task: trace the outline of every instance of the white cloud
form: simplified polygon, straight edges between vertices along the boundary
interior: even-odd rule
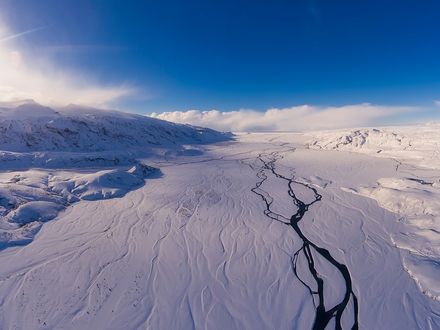
[[[435,104],[440,107],[440,100],[437,100],[433,102],[435,103]]]
[[[395,106],[382,106],[365,103],[363,104],[342,106],[340,107],[319,107],[306,105],[280,109],[276,108],[269,109],[263,112],[248,110],[243,110],[228,112],[221,112],[216,110],[206,111],[199,111],[197,110],[154,113],[150,116],[170,121],[208,127],[219,130],[228,131],[298,131],[328,129],[368,126],[374,124],[380,119],[415,110],[413,107]]]
[[[94,106],[101,106],[122,97],[133,93],[134,89],[129,86],[104,86],[93,81],[90,77],[58,66],[47,58],[35,58],[35,54],[30,54],[17,44],[18,39],[26,34],[37,33],[41,28],[14,34],[9,31],[4,26],[0,26],[0,102],[9,102],[24,99],[32,99],[40,103],[50,105],[63,105],[71,103]]]

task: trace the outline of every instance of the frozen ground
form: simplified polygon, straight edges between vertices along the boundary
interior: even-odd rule
[[[306,134],[309,138],[308,142],[311,148],[316,149],[336,150],[363,153],[380,157],[393,158],[399,161],[403,161],[407,164],[436,169],[440,169],[440,123],[432,123],[428,124],[408,126],[358,129],[339,131],[316,132]]]
[[[341,132],[321,132],[313,133],[309,142],[310,147],[314,149],[321,149],[347,151],[371,155],[376,157],[391,158],[395,160],[396,172],[393,176],[384,175],[374,185],[348,186],[343,190],[376,200],[380,206],[399,215],[399,221],[403,224],[400,231],[390,234],[395,246],[407,252],[402,255],[403,267],[416,282],[424,293],[433,299],[440,300],[440,151],[440,124],[433,124],[375,129],[364,129]]]
[[[118,112],[71,106],[59,109],[54,109],[31,102],[24,102],[20,104],[0,105],[0,169],[4,171],[0,172],[0,250],[11,246],[29,244],[44,223],[55,218],[58,213],[73,203],[83,200],[94,200],[121,197],[131,190],[143,185],[145,177],[160,176],[160,170],[149,166],[139,161],[139,157],[147,157],[160,156],[166,158],[175,155],[200,154],[199,144],[229,140],[229,135],[203,128],[175,124],[143,116]]]
[[[18,155],[8,169],[7,161],[2,161],[1,193],[16,204],[8,210],[3,209],[2,225],[14,225],[16,231],[28,227],[37,234],[28,245],[6,245],[0,252],[0,323],[2,329],[301,329],[315,328],[410,329],[435,329],[440,327],[440,302],[436,299],[439,289],[438,277],[432,272],[438,269],[438,247],[429,243],[436,231],[419,232],[420,228],[434,228],[438,222],[436,215],[437,168],[423,168],[406,158],[392,159],[382,156],[317,148],[321,135],[275,133],[270,134],[240,134],[234,140],[201,145],[199,140],[175,147],[171,144],[145,153],[137,146],[124,148],[116,164],[111,162],[111,153],[105,150],[87,150],[87,157],[70,149],[58,154],[54,148],[50,152],[8,149],[7,158],[12,153]],[[49,164],[72,164],[72,159],[80,159],[83,165],[102,153],[101,166],[53,166]],[[226,139],[209,130],[208,143]],[[39,230],[29,226],[37,215]],[[29,163],[30,158],[38,164]]]

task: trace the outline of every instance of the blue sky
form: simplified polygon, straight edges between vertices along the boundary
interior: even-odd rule
[[[144,113],[192,109],[229,111],[242,108],[260,110],[275,107],[281,108],[304,104],[338,106],[365,103],[424,107],[424,112],[405,114],[405,118],[436,117],[435,100],[440,99],[440,1],[341,0],[259,1],[188,1],[56,0],[0,0],[0,17],[13,33],[40,29],[16,38],[15,43],[31,56],[48,58],[57,66],[92,76],[96,84],[129,86],[136,91],[111,103],[116,107]]]

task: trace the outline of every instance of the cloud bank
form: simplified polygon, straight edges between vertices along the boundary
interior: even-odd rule
[[[58,66],[47,58],[36,58],[19,46],[17,42],[22,36],[32,33],[42,33],[40,28],[14,34],[4,26],[0,26],[0,102],[11,102],[26,99],[32,99],[39,103],[50,105],[63,105],[71,103],[94,106],[103,106],[115,100],[133,93],[134,89],[129,86],[104,86],[95,82],[91,78],[77,72],[73,72]]]
[[[218,130],[239,132],[250,131],[296,131],[319,130],[366,126],[375,124],[378,120],[416,110],[412,107],[396,106],[382,106],[365,103],[363,104],[342,106],[340,107],[320,107],[305,105],[279,109],[275,108],[269,109],[263,112],[248,110],[243,110],[227,112],[221,112],[216,110],[206,111],[191,110],[189,111],[179,111],[159,113],[154,113],[150,116],[169,121],[213,128]]]

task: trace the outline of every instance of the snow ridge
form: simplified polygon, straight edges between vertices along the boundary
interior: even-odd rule
[[[313,133],[309,148],[356,152],[374,156],[394,159],[396,163],[396,172],[395,177],[381,177],[374,186],[341,188],[345,191],[376,200],[381,207],[396,214],[400,217],[401,230],[391,236],[394,245],[403,251],[402,261],[404,268],[417,284],[423,293],[433,299],[440,300],[440,290],[437,280],[440,276],[440,178],[438,172],[440,168],[440,125],[435,123],[423,125],[374,129],[363,129],[347,131],[321,132]]]
[[[0,175],[0,250],[15,245],[22,245],[31,242],[43,223],[53,219],[70,204],[82,200],[95,200],[122,197],[130,191],[143,185],[146,177],[160,172],[138,159],[160,155],[198,154],[202,151],[189,146],[228,140],[232,134],[218,132],[210,129],[171,123],[148,117],[114,111],[80,107],[72,105],[61,109],[54,109],[28,101],[23,103],[0,105],[0,169],[4,171]]]
[[[72,151],[77,152],[115,150],[123,150],[127,148],[166,147],[173,147],[184,144],[207,143],[229,139],[230,134],[221,133],[210,129],[172,123],[144,116],[113,111],[71,106],[59,109],[54,109],[34,103],[27,103],[13,107],[0,107],[0,150],[20,152],[29,151]]]

